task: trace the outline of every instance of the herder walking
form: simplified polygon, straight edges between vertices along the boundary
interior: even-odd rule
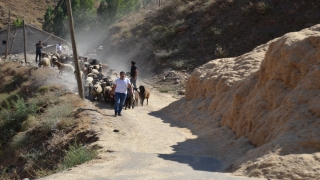
[[[131,82],[135,89],[136,87],[137,89],[136,80],[137,82],[138,71],[136,66],[134,65],[136,64],[133,60],[131,63],[130,79]]]
[[[38,59],[39,56],[39,63],[41,61],[42,51],[43,45],[42,47],[42,43],[40,40],[36,45],[36,60],[35,58],[36,63],[38,63],[37,59]]]

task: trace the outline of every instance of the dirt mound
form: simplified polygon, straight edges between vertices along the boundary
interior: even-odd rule
[[[320,24],[298,32],[289,33],[256,48],[252,51],[239,57],[213,60],[195,70],[189,78],[186,84],[186,101],[181,101],[179,109],[174,112],[180,115],[180,119],[193,124],[194,129],[203,130],[202,135],[213,138],[219,135],[215,128],[220,126],[224,128],[229,127],[236,133],[237,140],[229,140],[234,136],[225,139],[228,143],[224,148],[228,147],[238,148],[233,141],[238,142],[246,138],[255,146],[246,152],[221,155],[232,162],[228,169],[238,174],[253,176],[263,176],[280,179],[296,179],[315,178],[320,176],[319,171],[320,145],[319,115],[320,73],[319,61],[320,57]],[[214,150],[221,147],[213,147]]]

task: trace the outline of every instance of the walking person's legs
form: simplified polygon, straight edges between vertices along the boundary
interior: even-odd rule
[[[120,93],[120,102],[118,114],[120,117],[122,115],[121,112],[124,105],[127,94],[123,93]]]
[[[41,61],[42,52],[37,51],[36,54],[36,60],[35,58],[36,62],[37,63]],[[38,58],[39,56],[39,60],[38,62]]]
[[[115,103],[114,107],[115,111],[115,115],[116,117],[119,111],[120,101],[120,93],[115,93]]]
[[[36,63],[38,63],[37,59],[38,59],[39,54],[40,53],[36,52],[36,58],[35,59]],[[39,58],[40,58],[40,57],[39,56]],[[40,61],[39,60],[39,62],[40,62]]]
[[[137,88],[136,84],[136,80],[132,77],[131,76],[130,81],[134,87],[135,88]]]
[[[39,52],[39,63],[41,60],[42,56],[42,52]]]

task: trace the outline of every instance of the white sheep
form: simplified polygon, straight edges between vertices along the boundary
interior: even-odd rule
[[[53,62],[58,66],[59,72],[58,76],[59,75],[62,75],[62,72],[67,72],[69,75],[74,73],[74,71],[75,71],[73,66],[70,64],[64,64],[57,61]]]
[[[97,74],[97,76],[100,72],[96,69],[91,69],[90,73]]]
[[[97,96],[97,98],[98,102],[101,98],[102,91],[102,87],[101,87],[100,83],[96,83],[96,85],[95,83],[91,89],[92,101],[94,101]]]
[[[50,62],[49,58],[45,57],[43,58],[42,59],[38,64],[39,67],[43,66],[44,67],[50,67]]]
[[[88,95],[91,94],[91,89],[93,85],[93,80],[95,80],[91,77],[88,77],[85,79],[84,86],[85,89],[84,89],[86,96],[90,96]]]
[[[112,100],[109,98],[112,98],[108,95],[111,93],[108,93],[112,90],[111,86],[105,86],[103,91],[103,95],[106,103],[110,102]]]

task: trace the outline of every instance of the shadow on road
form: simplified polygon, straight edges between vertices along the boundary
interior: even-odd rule
[[[175,127],[190,130],[194,138],[188,138],[184,141],[170,147],[176,152],[169,154],[159,154],[158,156],[163,159],[189,165],[191,167],[195,170],[213,172],[232,172],[236,170],[233,162],[245,155],[247,151],[255,147],[245,138],[237,138],[232,130],[226,126],[221,127],[221,123],[210,119],[210,117],[202,112],[197,112],[193,110],[197,115],[197,120],[192,120],[184,114],[186,110],[182,110],[184,105],[185,99],[180,99],[157,111],[153,111],[148,115],[160,118],[165,123],[169,123],[171,127]]]
[[[222,165],[219,160],[216,159],[211,157],[205,157],[191,156],[175,154],[160,154],[157,156],[166,160],[175,161],[181,163],[190,165],[194,170],[205,171],[214,172],[218,172],[222,170]]]

